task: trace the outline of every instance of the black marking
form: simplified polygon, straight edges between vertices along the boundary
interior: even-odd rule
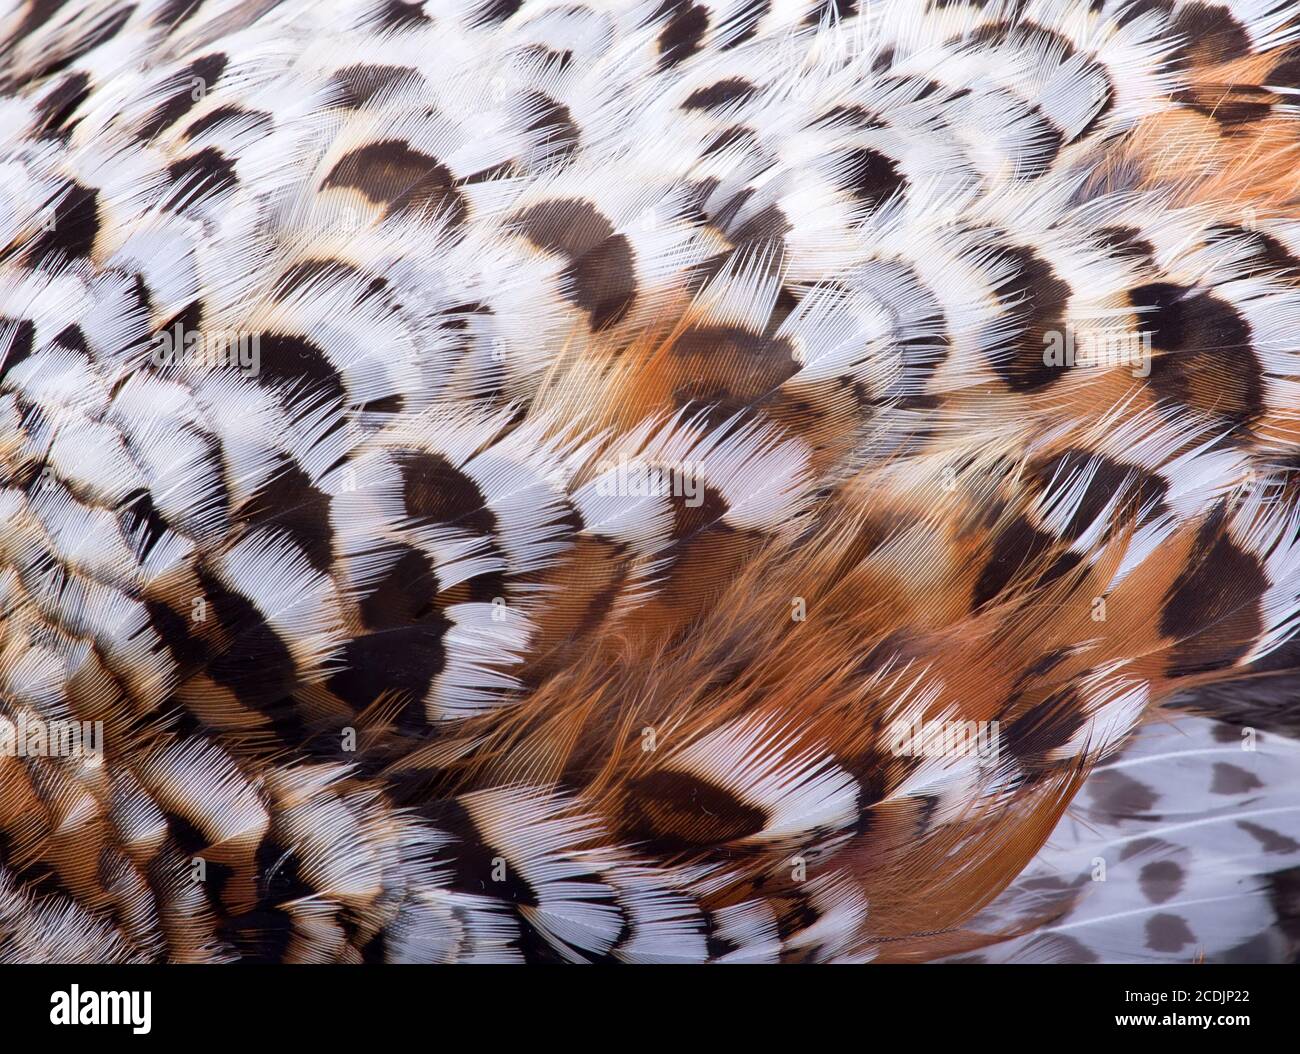
[[[1115,14],[1116,20],[1121,27],[1125,26],[1143,16],[1152,13],[1165,16],[1171,15],[1174,7],[1174,0],[1135,0],[1130,4],[1126,5]]]
[[[1068,367],[1049,365],[1044,361],[1049,334],[1062,334],[1066,331],[1065,316],[1071,293],[1070,285],[1058,278],[1047,262],[1026,247],[1012,246],[1002,249],[1002,258],[1013,266],[1013,273],[999,286],[999,293],[1008,309],[1007,317],[998,324],[1006,339],[993,352],[991,365],[1008,387],[1018,392],[1036,392],[1056,382]]]
[[[1237,84],[1227,87],[1212,88],[1198,87],[1181,89],[1172,93],[1171,98],[1205,117],[1214,119],[1228,135],[1241,127],[1263,119],[1269,115],[1277,98],[1270,92],[1256,85]]]
[[[1080,131],[1070,138],[1069,142],[1076,142],[1088,136],[1099,128],[1114,109],[1115,88],[1110,79],[1099,66],[1093,66],[1104,79],[1104,89],[1096,111]]]
[[[674,393],[674,401],[678,407],[696,404],[702,408],[713,403],[729,411],[739,410],[771,394],[799,369],[792,346],[786,338],[770,339],[735,326],[703,326],[686,330],[673,344],[672,351],[675,359],[681,363],[683,382]]]
[[[134,491],[121,503],[118,510],[124,532],[133,540],[137,559],[144,560],[156,543],[168,531],[168,526],[155,508],[149,491],[142,488]]]
[[[703,110],[723,107],[735,102],[749,98],[757,89],[753,83],[741,77],[729,77],[707,87],[698,89],[689,96],[682,105],[682,109],[694,109]]]
[[[34,82],[62,71],[90,52],[116,35],[135,12],[135,5],[131,4],[112,12],[108,17],[97,24],[97,28],[79,39],[75,45],[57,53],[57,57],[40,65],[30,73],[29,81]],[[39,0],[29,11],[25,19],[25,24],[45,5],[44,0]],[[63,5],[59,2],[51,10]],[[21,29],[16,39],[23,35]]]
[[[428,556],[419,550],[406,545],[396,547],[396,557],[378,581],[365,586],[363,595],[359,598],[359,609],[365,624],[372,629],[398,627],[428,618],[435,613],[435,602],[439,587],[433,564]]]
[[[138,134],[141,141],[150,141],[193,109],[220,79],[228,64],[228,57],[220,52],[200,58],[172,77],[167,82],[170,93],[165,101],[155,108],[141,125]]]
[[[638,778],[629,785],[620,824],[624,838],[640,843],[643,850],[656,855],[669,856],[699,847],[715,849],[724,843],[751,836],[762,831],[766,823],[764,810],[740,801],[729,791],[694,775],[663,769]]]
[[[208,651],[204,641],[189,634],[191,622],[174,611],[171,607],[160,601],[145,599],[145,605],[151,627],[173,657],[182,675],[197,669],[206,661]]]
[[[847,188],[856,199],[874,209],[895,195],[900,194],[906,189],[907,183],[896,162],[884,154],[869,148],[859,148],[850,153],[846,168]]]
[[[548,66],[554,64],[562,71],[566,70],[571,64],[573,60],[573,52],[569,48],[559,52],[542,44],[530,44],[521,48],[520,52]]]
[[[822,0],[811,8],[803,21],[808,25],[816,25],[833,15],[834,19],[843,20],[858,14],[858,0]]]
[[[1269,587],[1269,579],[1257,558],[1237,547],[1225,529],[1223,505],[1202,526],[1193,547],[1194,562],[1182,570],[1164,598],[1159,628],[1162,634],[1179,642],[1171,651],[1167,673],[1171,678],[1220,670],[1230,666],[1247,653],[1264,628],[1260,600]]]
[[[673,514],[672,538],[679,543],[688,540],[710,527],[727,527],[721,522],[730,507],[719,491],[697,478],[691,482],[696,491],[689,499],[686,494],[678,494],[672,488],[672,482],[665,473],[660,483]]]
[[[409,67],[360,63],[340,69],[335,73],[327,87],[337,93],[337,105],[352,109],[359,109],[368,105],[375,96],[420,83],[422,79],[416,70]]]
[[[450,851],[450,887],[457,891],[507,901],[514,904],[536,907],[542,902],[538,893],[504,854],[488,842],[468,811],[458,800],[450,799],[431,804],[419,810],[437,830],[453,835],[456,840]]]
[[[481,24],[498,24],[505,21],[519,11],[523,4],[523,0],[487,0],[480,9]]]
[[[4,378],[12,369],[28,359],[34,350],[35,336],[35,324],[29,319],[14,320],[0,316],[0,351],[7,350],[0,361],[0,381]]]
[[[201,5],[204,0],[168,0],[160,6],[155,17],[156,24],[172,29],[176,28],[179,24],[193,15]]]
[[[673,15],[660,33],[657,45],[660,53],[659,70],[667,69],[699,51],[709,26],[709,13],[707,8],[690,0],[665,0],[653,18],[659,18],[671,11]]]
[[[99,230],[98,191],[70,179],[65,181],[50,200],[53,206],[52,222],[28,243],[24,259],[38,265],[48,254],[62,254],[70,258],[90,257]]]
[[[342,668],[327,681],[329,689],[358,711],[364,710],[383,694],[404,704],[397,721],[400,731],[412,733],[428,727],[423,703],[435,679],[445,668],[447,656],[444,635],[453,624],[435,607],[418,623],[377,630],[349,640],[342,653]]]
[[[90,357],[91,352],[83,330],[79,325],[72,323],[64,327],[53,339],[53,343],[83,356]]]
[[[48,23],[61,8],[66,4],[68,0],[32,0],[22,20],[13,31],[12,42],[20,41],[34,29]]]
[[[262,334],[258,337],[260,353],[260,379],[281,387],[292,401],[304,398],[342,403],[346,398],[346,390],[342,378],[326,354],[303,337],[279,334]]]
[[[1078,539],[1102,514],[1110,502],[1118,496],[1120,500],[1106,529],[1107,536],[1112,533],[1126,504],[1135,512],[1146,509],[1148,520],[1164,513],[1168,484],[1160,475],[1095,454],[1085,449],[1070,448],[1052,457],[1035,471],[1034,476],[1039,488],[1045,491],[1052,486],[1063,495],[1075,490],[1084,476],[1091,476],[1074,512],[1062,530],[1062,536],[1072,542]]]
[[[288,455],[282,455],[278,466],[271,477],[250,500],[244,515],[250,528],[269,527],[284,533],[304,552],[312,566],[319,572],[326,575],[330,573],[333,559],[329,496],[318,489],[296,461]]]
[[[1024,104],[1024,116],[1019,119],[1021,123],[1033,126],[1032,134],[1023,134],[1028,148],[1015,156],[1015,176],[1019,179],[1036,179],[1048,173],[1066,142],[1065,133],[1035,104]]]
[[[785,235],[791,230],[792,226],[782,210],[776,204],[771,204],[753,213],[741,224],[726,224],[724,231],[734,248],[765,246],[779,246],[783,244]]]
[[[758,140],[753,130],[742,125],[737,125],[725,129],[711,140],[703,149],[702,155],[707,157],[737,145],[742,145],[747,148],[752,149]]]
[[[434,158],[410,148],[404,141],[390,139],[360,147],[346,154],[333,168],[322,184],[323,188],[342,187],[355,189],[377,205],[385,206],[392,212],[413,212],[429,217],[440,217],[452,224],[459,224],[466,217],[467,207],[455,185],[455,180],[449,169]]]
[[[339,260],[312,258],[293,264],[280,278],[275,289],[274,297],[278,302],[287,299],[300,290],[326,286],[353,278],[362,278],[365,274],[352,264]]]
[[[259,844],[255,858],[257,872],[260,877],[261,895],[268,905],[277,905],[287,901],[315,895],[317,891],[305,881],[300,871],[298,854],[291,847],[287,849],[271,837],[267,837]]]
[[[204,568],[199,568],[199,579],[219,622],[230,638],[228,648],[209,659],[206,672],[213,681],[231,691],[241,703],[258,711],[269,719],[274,730],[286,741],[300,741],[303,736],[301,722],[294,710],[291,694],[297,686],[296,668],[289,648],[249,599],[231,590]]]
[[[168,175],[173,184],[173,198],[180,207],[191,207],[206,199],[234,188],[238,183],[233,164],[217,147],[207,147],[195,154],[181,158],[168,166]]]
[[[770,0],[746,0],[745,5],[733,14],[724,26],[724,36],[729,31],[736,31],[719,46],[724,50],[734,48],[756,36],[759,23],[771,8]]]
[[[432,24],[432,19],[424,12],[422,2],[404,2],[404,0],[388,0],[376,11],[375,18],[381,29],[401,31],[424,27]]]
[[[1252,50],[1249,34],[1225,7],[1215,4],[1202,3],[1198,1],[1181,5],[1170,30],[1184,41],[1172,56],[1173,63],[1185,62],[1195,57],[1204,64],[1227,62],[1249,56]]]
[[[998,533],[991,555],[975,584],[972,597],[972,609],[977,610],[996,598],[1021,577],[1026,570],[1043,565],[1045,557],[1057,547],[1057,538],[1036,528],[1023,516],[1019,516]],[[1070,569],[1071,564],[1061,564],[1059,558],[1040,576],[1035,584],[1040,586],[1049,584]],[[1064,553],[1062,557],[1074,556],[1077,563],[1077,554]]]
[[[257,110],[248,110],[233,104],[228,104],[217,108],[202,116],[188,126],[184,134],[187,140],[192,140],[223,124],[237,122],[247,126],[272,124],[271,114]]]
[[[1087,716],[1076,693],[1071,689],[1064,689],[1035,704],[1006,725],[1001,732],[1011,753],[1024,764],[1031,767],[1048,763],[1051,753],[1066,746],[1087,723]]]
[[[887,127],[887,121],[877,113],[858,105],[838,105],[833,107],[812,123],[812,127],[834,126],[842,123],[861,130],[872,130]]]
[[[426,452],[406,452],[396,458],[402,476],[406,513],[424,523],[456,526],[479,535],[494,535],[497,529],[497,519],[476,482],[438,454]]]
[[[1154,262],[1155,251],[1151,241],[1141,237],[1137,229],[1126,226],[1112,226],[1103,228],[1098,231],[1098,240],[1099,244],[1121,259],[1128,259],[1148,264]]]
[[[571,302],[588,313],[594,330],[618,323],[636,298],[635,262],[630,242],[624,235],[615,233],[608,219],[586,200],[562,199],[533,206],[515,219],[521,233],[541,249],[564,256],[570,261],[563,277]]]
[[[1264,410],[1264,394],[1261,367],[1252,345],[1249,325],[1231,305],[1208,293],[1197,293],[1166,283],[1154,283],[1130,291],[1140,330],[1149,334],[1152,347],[1163,354],[1153,355],[1149,382],[1160,396],[1216,416],[1235,427],[1251,424]]]
[[[1264,232],[1252,230],[1232,224],[1220,224],[1211,229],[1211,238],[1215,241],[1235,241],[1234,249],[1247,252],[1252,272],[1266,274],[1282,274],[1291,279],[1300,271],[1300,260],[1278,239]]]
[[[540,144],[549,147],[552,155],[566,157],[578,149],[580,142],[580,131],[567,106],[540,92],[530,92],[524,97],[526,109],[532,115],[525,131],[541,133],[538,137]]]
[[[1279,88],[1288,88],[1294,90],[1300,90],[1300,51],[1286,57],[1276,65],[1265,79],[1265,83],[1269,86]]]
[[[85,71],[78,71],[65,76],[57,86],[44,97],[36,108],[36,125],[46,136],[70,132],[67,121],[90,93],[90,77]]]
[[[287,911],[273,907],[259,909],[233,916],[223,922],[219,929],[220,935],[236,947],[240,957],[238,961],[243,964],[276,964],[282,962],[287,954],[294,936],[293,918]]]

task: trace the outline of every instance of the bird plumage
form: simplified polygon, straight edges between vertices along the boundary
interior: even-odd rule
[[[0,957],[25,960],[884,961],[1024,953],[1132,956],[1295,955],[1294,905],[1295,823],[1286,705],[1254,705],[1230,683],[1284,669],[1300,606],[1300,347],[1299,23],[1291,3],[1079,0],[665,0],[426,0],[25,1],[0,24],[0,708],[10,720],[103,722],[102,754],[0,757]],[[1060,840],[1091,850],[1068,809],[1139,759],[1167,703],[1212,714],[1173,723],[1198,743],[1234,721],[1268,732],[1221,804],[1247,809],[1268,780],[1264,835],[1238,829],[1229,864],[1178,836],[1140,851],[1167,921],[1145,935],[1076,912],[1149,921],[1070,884],[1024,892]],[[896,729],[929,722],[997,730],[995,755],[901,749]],[[1148,764],[1157,795],[1196,812],[1204,773]],[[1259,910],[1230,925],[1195,906],[1241,887]],[[1170,866],[1204,868],[1207,897],[1169,901]],[[1104,844],[1128,844],[1140,819],[1117,807],[1095,817]]]

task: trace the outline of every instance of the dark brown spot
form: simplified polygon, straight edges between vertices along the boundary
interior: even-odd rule
[[[1254,790],[1263,789],[1264,785],[1254,773],[1231,764],[1222,762],[1214,764],[1211,792],[1216,794],[1231,795],[1244,794]]]
[[[588,201],[564,199],[537,205],[518,216],[516,222],[521,232],[540,249],[566,257],[569,262],[564,278],[572,302],[589,313],[593,328],[599,329],[619,321],[634,301],[636,293],[635,265],[630,242],[624,235],[616,234],[608,220]]]
[[[264,714],[278,733],[287,739],[301,739],[301,723],[294,710],[291,695],[297,685],[296,669],[288,646],[248,598],[227,588],[214,575],[200,569],[200,582],[215,614],[228,639],[226,648],[209,659],[205,672],[213,681],[232,692],[241,703]]]
[[[859,201],[873,209],[905,190],[907,183],[895,161],[880,152],[867,148],[859,148],[849,154],[845,174],[847,181],[846,188]]]
[[[525,131],[538,133],[537,138],[540,144],[548,148],[551,155],[568,156],[578,148],[580,140],[580,131],[567,106],[540,92],[530,92],[525,97],[525,106],[529,116]]]
[[[1250,55],[1252,49],[1249,35],[1237,19],[1223,6],[1196,1],[1180,6],[1172,26],[1172,32],[1184,41],[1174,52],[1173,61],[1177,63],[1190,60],[1205,66],[1231,61]]]
[[[1094,773],[1085,784],[1087,791],[1100,811],[1107,816],[1114,819],[1137,818],[1150,815],[1152,809],[1160,798],[1151,788],[1116,769],[1107,769]]]
[[[684,109],[710,109],[722,107],[749,97],[757,90],[754,84],[740,77],[730,77],[719,81],[707,87],[698,89],[689,96],[682,105]]]
[[[194,108],[217,83],[228,65],[228,57],[220,52],[202,57],[192,63],[169,79],[166,84],[168,94],[166,99],[154,109],[141,125],[138,134],[141,140],[151,140]]]
[[[27,319],[16,320],[0,316],[0,379],[4,378],[12,369],[28,359],[34,350],[35,326],[31,320]]]
[[[841,20],[851,17],[858,13],[858,0],[820,0],[810,8],[804,20],[805,24],[816,25],[829,18]]]
[[[972,597],[972,609],[979,609],[1000,595],[1010,586],[1032,572],[1039,571],[1034,583],[1035,587],[1047,585],[1069,571],[1078,559],[1077,554],[1062,552],[1056,560],[1048,562],[1047,557],[1058,548],[1058,540],[1051,535],[1036,528],[1021,515],[1000,531],[994,543],[991,555],[975,584]]]
[[[427,452],[406,452],[397,458],[402,477],[405,505],[408,515],[426,524],[453,525],[478,535],[493,535],[497,528],[497,520],[478,484],[440,455]]]
[[[1098,242],[1117,257],[1148,263],[1154,261],[1154,247],[1150,241],[1142,237],[1136,228],[1125,226],[1113,226],[1100,229]]]
[[[729,19],[724,28],[724,42],[720,45],[723,50],[733,48],[755,37],[759,23],[771,8],[770,0],[745,0],[743,6],[739,6]]]
[[[478,11],[482,23],[491,24],[497,24],[503,22],[519,11],[523,4],[523,0],[485,0]]]
[[[996,325],[1000,335],[1005,334],[992,353],[992,367],[1009,387],[1018,392],[1038,391],[1059,379],[1067,367],[1047,364],[1045,358],[1049,335],[1064,334],[1066,309],[1071,295],[1070,286],[1056,275],[1048,263],[1026,247],[1012,246],[1003,249],[1003,257],[1012,270],[999,289],[999,294],[1007,309],[1006,316]]]
[[[98,191],[84,186],[74,180],[66,180],[49,200],[48,208],[52,208],[48,223],[27,245],[24,255],[26,261],[36,264],[49,254],[62,254],[70,258],[87,257],[91,254],[99,228]]]
[[[173,186],[172,197],[178,208],[187,208],[236,187],[238,183],[233,164],[217,147],[207,147],[195,154],[184,157],[169,165],[168,174]]]
[[[1067,745],[1086,724],[1087,716],[1074,690],[1064,689],[1035,704],[1001,728],[1001,734],[1005,739],[1007,749],[1027,767],[1037,767],[1048,763],[1053,752]]]
[[[1263,628],[1260,600],[1270,583],[1257,558],[1239,548],[1226,531],[1222,506],[1203,524],[1193,548],[1193,562],[1180,573],[1164,598],[1159,631],[1178,642],[1171,652],[1167,673],[1173,678],[1228,668],[1250,650]]]
[[[322,574],[330,574],[333,556],[329,496],[317,488],[295,459],[284,454],[276,471],[251,499],[243,514],[250,527],[272,528],[285,534],[303,551],[314,568]]]
[[[695,53],[699,50],[709,26],[709,14],[707,8],[690,0],[666,0],[654,17],[658,18],[671,11],[672,16],[660,33],[657,44],[660,53],[659,70],[667,69]]]
[[[45,134],[53,134],[69,130],[65,126],[71,116],[90,93],[90,78],[86,72],[78,71],[63,78],[55,88],[46,94],[36,108],[36,126]]]
[[[387,569],[374,580],[366,583],[359,601],[359,609],[367,628],[378,629],[402,626],[432,615],[438,588],[438,583],[433,565],[429,557],[417,548],[398,543],[391,553],[384,552]]]
[[[324,187],[345,187],[358,190],[375,204],[386,206],[390,212],[407,212],[444,219],[452,224],[460,223],[468,212],[450,171],[434,158],[414,150],[401,140],[383,140],[351,151],[337,163],[323,183]]]
[[[1143,894],[1150,903],[1162,903],[1181,893],[1185,880],[1183,869],[1173,860],[1161,860],[1146,864],[1141,870],[1139,876],[1139,884]]]
[[[421,78],[417,71],[409,67],[362,63],[342,68],[336,72],[327,87],[333,90],[338,105],[351,109],[366,107],[375,96],[388,93],[401,88],[420,83]]]
[[[1083,479],[1087,478],[1088,482],[1074,512],[1062,529],[1062,536],[1073,542],[1095,523],[1114,499],[1120,499],[1106,530],[1108,535],[1121,520],[1126,507],[1134,515],[1145,509],[1147,519],[1161,515],[1168,486],[1163,477],[1131,465],[1126,465],[1082,449],[1075,448],[1060,452],[1034,470],[1035,483],[1041,491],[1052,490],[1064,497],[1074,497]]]
[[[404,0],[386,0],[375,12],[374,19],[381,29],[399,31],[404,31],[427,26],[432,24],[432,19],[424,13],[422,2],[404,2]]]
[[[757,141],[756,136],[752,129],[741,125],[736,125],[725,129],[711,140],[703,149],[703,156],[709,156],[726,150],[734,146],[742,146],[751,150]]]
[[[657,771],[635,780],[629,785],[621,823],[621,833],[627,840],[642,843],[642,849],[657,855],[671,855],[699,847],[718,848],[721,844],[754,835],[762,830],[766,822],[765,811],[740,801],[730,792],[697,776],[677,771]]]
[[[1300,850],[1300,842],[1267,827],[1245,820],[1239,820],[1236,825],[1241,829],[1251,835],[1261,846],[1266,853],[1280,853],[1289,854]]]
[[[124,534],[134,540],[134,550],[142,561],[155,545],[167,532],[168,526],[156,509],[149,490],[139,489],[130,494],[117,508]]]
[[[281,388],[292,401],[303,399],[340,402],[346,399],[346,390],[342,378],[327,355],[319,348],[303,337],[279,334],[263,334],[259,336],[260,370],[259,377]]]
[[[215,109],[197,119],[185,131],[186,140],[192,140],[225,123],[240,123],[248,126],[269,124],[273,121],[268,113],[261,111],[247,110],[231,103]]]
[[[1146,938],[1146,946],[1153,951],[1168,952],[1178,952],[1196,940],[1185,919],[1176,915],[1165,913],[1158,913],[1148,919],[1145,926]]]

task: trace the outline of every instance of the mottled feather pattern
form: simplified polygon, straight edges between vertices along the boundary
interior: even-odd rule
[[[94,748],[0,750],[0,962],[499,962],[1292,961],[1300,950],[1300,796],[1294,671],[1300,606],[1300,18],[1286,0],[21,0],[0,22],[0,730],[97,729]],[[930,750],[927,729],[975,735]]]

